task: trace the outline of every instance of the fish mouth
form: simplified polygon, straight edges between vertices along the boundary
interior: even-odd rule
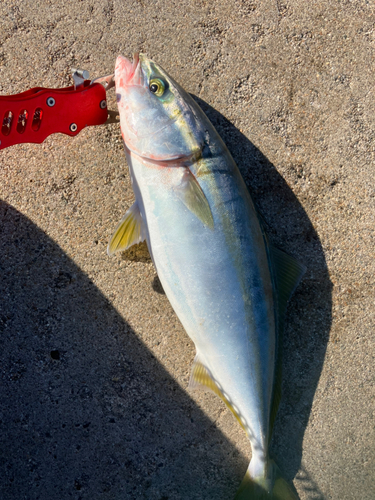
[[[139,57],[139,53],[135,53],[133,57],[133,61],[131,61],[127,58],[121,55],[118,56],[116,60],[115,70],[115,74],[116,86],[135,85],[141,85],[139,68],[140,62]]]

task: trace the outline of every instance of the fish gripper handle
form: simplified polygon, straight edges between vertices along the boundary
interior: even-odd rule
[[[81,85],[57,89],[52,89],[40,87],[30,89],[24,92],[13,95],[0,96],[0,149],[21,143],[41,143],[50,135],[54,133],[61,133],[73,136],[77,135],[84,127],[95,125],[100,125],[106,122],[108,114],[105,88],[99,83],[92,83],[85,79]]]

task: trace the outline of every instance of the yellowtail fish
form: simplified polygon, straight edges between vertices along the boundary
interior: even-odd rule
[[[281,500],[296,499],[295,493],[282,477],[276,465],[269,457],[270,437],[280,398],[281,382],[280,340],[287,302],[304,273],[304,268],[293,259],[270,245],[260,223],[249,193],[236,165],[225,145],[204,113],[191,97],[159,66],[142,54],[134,56],[133,62],[119,55],[116,62],[115,81],[122,136],[136,201],[121,220],[108,246],[109,255],[145,240],[164,290],[186,331],[196,345],[196,355],[191,374],[190,387],[207,386],[224,401],[245,431],[251,443],[252,458],[235,500],[268,498]]]

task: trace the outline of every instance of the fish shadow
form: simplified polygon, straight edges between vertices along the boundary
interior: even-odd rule
[[[45,500],[53,498],[83,500],[137,500],[141,499],[164,500],[210,499],[225,500],[233,498],[247,466],[247,461],[155,358],[124,319],[80,268],[39,228],[10,205],[0,201],[0,402],[0,499],[5,500]]]
[[[294,257],[306,266],[307,271],[289,303],[283,340],[283,374],[282,399],[274,428],[271,446],[271,453],[279,465],[286,479],[290,482],[295,478],[310,499],[323,500],[324,497],[318,486],[301,461],[303,438],[310,414],[316,389],[322,369],[332,321],[332,286],[321,242],[306,212],[291,189],[275,167],[250,140],[222,115],[201,99],[192,95],[215,127],[234,158],[248,187],[272,243]],[[290,168],[293,174],[298,170],[298,166],[291,163]]]

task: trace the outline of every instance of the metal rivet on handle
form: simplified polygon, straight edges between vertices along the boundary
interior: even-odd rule
[[[78,127],[77,128],[77,124],[76,123],[72,123],[69,128],[71,132],[76,132]]]
[[[105,109],[107,107],[107,103],[106,100],[102,100],[100,103],[100,107],[101,109]]]
[[[49,107],[53,107],[55,104],[55,99],[53,97],[49,97],[46,102]]]

